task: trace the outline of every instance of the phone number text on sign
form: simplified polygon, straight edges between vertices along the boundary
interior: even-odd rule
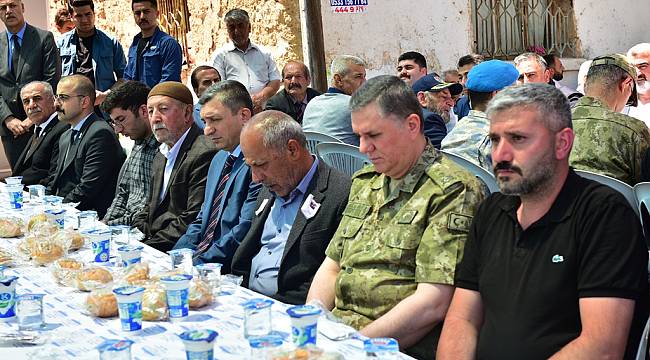
[[[368,0],[330,0],[330,4],[333,12],[336,13],[361,13],[367,11]]]

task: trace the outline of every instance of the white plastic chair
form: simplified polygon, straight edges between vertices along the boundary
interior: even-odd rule
[[[354,173],[362,168],[366,165],[371,163],[367,156],[361,153],[358,147],[340,142],[323,142],[316,146],[318,155],[329,165],[351,177]]]
[[[634,189],[629,185],[619,180],[605,175],[594,173],[589,171],[581,170],[575,170],[578,175],[591,180],[596,181],[609,187],[619,192],[623,195],[634,210],[638,217],[639,215],[639,209],[634,191]]]
[[[650,231],[647,231],[646,226],[650,226],[650,182],[643,182],[635,185],[633,189],[637,203],[637,207],[638,211],[646,238],[646,242],[650,244],[649,238],[650,236]]]
[[[442,153],[457,164],[476,176],[485,186],[490,193],[494,193],[500,191],[495,178],[493,174],[483,168],[460,156],[443,150],[441,150]]]
[[[647,359],[646,355],[648,355],[648,341],[650,330],[650,317],[646,323],[639,345],[637,352],[636,359],[637,360],[645,360]]]
[[[317,154],[317,145],[321,143],[327,142],[332,143],[342,143],[342,141],[332,136],[322,133],[311,131],[303,131],[306,137],[308,150],[309,149],[313,154]]]

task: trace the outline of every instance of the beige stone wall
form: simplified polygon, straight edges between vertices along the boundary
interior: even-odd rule
[[[247,10],[251,17],[252,28],[251,39],[256,42],[271,49],[280,70],[288,59],[302,59],[302,46],[301,42],[299,5],[298,0],[188,0],[188,9],[190,13],[190,31],[187,35],[189,47],[189,62],[194,65],[208,62],[213,52],[227,42],[228,38],[225,26],[222,20],[226,12],[230,9],[238,7]],[[95,0],[96,26],[104,31],[117,37],[127,53],[133,38],[139,31],[132,17],[131,0]],[[48,0],[50,9],[50,30],[57,34],[53,24],[53,18],[56,11],[61,6],[61,0]]]

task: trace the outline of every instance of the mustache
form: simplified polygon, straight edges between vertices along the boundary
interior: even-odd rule
[[[38,107],[34,107],[36,108],[30,109],[27,111],[27,115],[33,115],[31,114],[41,113],[42,111],[43,110]]]
[[[162,123],[156,123],[152,126],[152,130],[154,131],[162,129],[167,129],[167,127]]]
[[[65,114],[65,110],[61,107],[60,106],[56,106],[56,110],[58,113]]]
[[[289,85],[289,89],[302,89],[302,88],[301,84],[294,83]]]
[[[495,175],[498,170],[509,170],[514,172],[520,175],[521,176],[523,176],[522,170],[518,167],[511,164],[513,163],[509,162],[503,161],[498,163],[493,167],[493,168]]]

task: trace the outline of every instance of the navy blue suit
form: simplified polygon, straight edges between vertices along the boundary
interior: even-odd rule
[[[424,119],[423,123],[424,131],[424,135],[429,138],[435,148],[439,150],[441,147],[441,142],[447,134],[447,131],[445,123],[442,117],[437,114],[432,112],[425,108],[422,108]]]
[[[217,262],[223,265],[222,272],[229,273],[232,258],[237,248],[249,230],[255,209],[255,205],[261,185],[253,183],[250,169],[244,162],[241,151],[233,166],[230,177],[226,183],[213,241],[208,250],[196,259],[194,263]],[[229,154],[225,151],[220,151],[212,160],[209,168],[204,200],[197,218],[189,226],[185,234],[179,239],[174,248],[185,248],[196,249],[201,241],[208,225],[213,200],[216,195],[217,186],[221,180],[220,176],[226,160]]]

